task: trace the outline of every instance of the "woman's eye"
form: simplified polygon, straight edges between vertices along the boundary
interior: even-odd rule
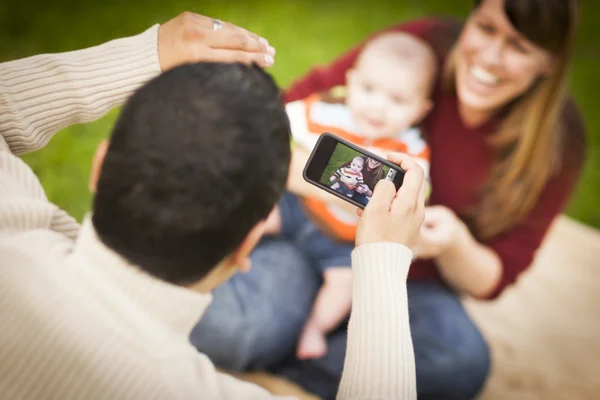
[[[485,23],[478,23],[478,26],[480,30],[488,34],[493,34],[495,31],[494,27],[492,25]]]
[[[511,44],[514,49],[521,53],[526,54],[528,53],[528,51],[521,43],[517,41],[515,41],[511,42]]]

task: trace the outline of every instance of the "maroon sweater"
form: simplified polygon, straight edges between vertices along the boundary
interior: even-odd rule
[[[456,95],[443,90],[438,83],[433,95],[434,108],[423,124],[431,150],[431,169],[432,193],[430,201],[431,205],[443,205],[455,211],[459,216],[478,201],[478,192],[488,175],[493,155],[485,140],[486,136],[493,132],[497,121],[491,121],[477,128],[465,127],[459,115]],[[497,297],[505,287],[513,282],[531,263],[553,219],[563,210],[577,180],[583,158],[585,137],[583,125],[575,107],[571,104],[564,110],[567,135],[563,167],[547,184],[534,208],[518,225],[484,243],[497,253],[502,260],[503,268],[501,279],[498,286],[489,298]],[[307,76],[296,82],[284,93],[287,102],[303,98],[315,92],[325,90],[344,83],[346,72],[353,65],[362,46],[359,45],[334,61],[331,65],[312,69]],[[393,31],[405,31],[421,38],[431,44],[435,51],[441,68],[448,50],[456,39],[461,25],[451,21],[431,18],[400,24],[389,29]],[[430,260],[419,260],[410,268],[409,279],[441,279],[434,262]]]

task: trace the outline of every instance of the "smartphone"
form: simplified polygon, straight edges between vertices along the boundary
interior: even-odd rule
[[[379,180],[384,179],[393,182],[397,190],[402,186],[405,172],[402,168],[336,135],[326,132],[320,136],[303,171],[303,176],[306,181],[358,207],[363,208],[367,205],[375,185]]]

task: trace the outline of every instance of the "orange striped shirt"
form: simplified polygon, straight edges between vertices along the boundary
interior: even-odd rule
[[[343,104],[325,102],[320,94],[314,94],[303,100],[290,103],[286,106],[292,130],[292,134],[296,142],[310,152],[323,132],[330,132],[370,151],[382,156],[389,152],[403,152],[415,157],[421,164],[427,173],[430,155],[429,149],[418,128],[411,128],[393,137],[371,140],[361,136],[353,124],[348,108]],[[329,204],[314,198],[304,197],[302,203],[308,213],[323,230],[339,240],[350,242],[354,241],[358,217],[333,204]]]

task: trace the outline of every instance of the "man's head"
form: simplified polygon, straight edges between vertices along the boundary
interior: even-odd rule
[[[355,65],[347,74],[347,84],[348,90],[346,102],[354,120],[366,137],[373,139],[391,137],[421,121],[431,107],[430,95],[437,72],[435,55],[427,43],[411,35],[400,32],[392,32],[379,35],[369,42],[362,51]]]
[[[93,210],[93,224],[101,240],[110,248],[151,275],[175,284],[189,285],[215,273],[215,267],[227,264],[226,271],[218,273],[220,281],[235,271],[236,264],[243,269],[249,253],[262,234],[261,223],[268,215],[284,190],[290,158],[290,135],[289,123],[276,85],[270,76],[257,67],[238,64],[201,63],[181,66],[165,73],[140,88],[127,102],[115,126],[105,155],[97,156],[99,168]]]

